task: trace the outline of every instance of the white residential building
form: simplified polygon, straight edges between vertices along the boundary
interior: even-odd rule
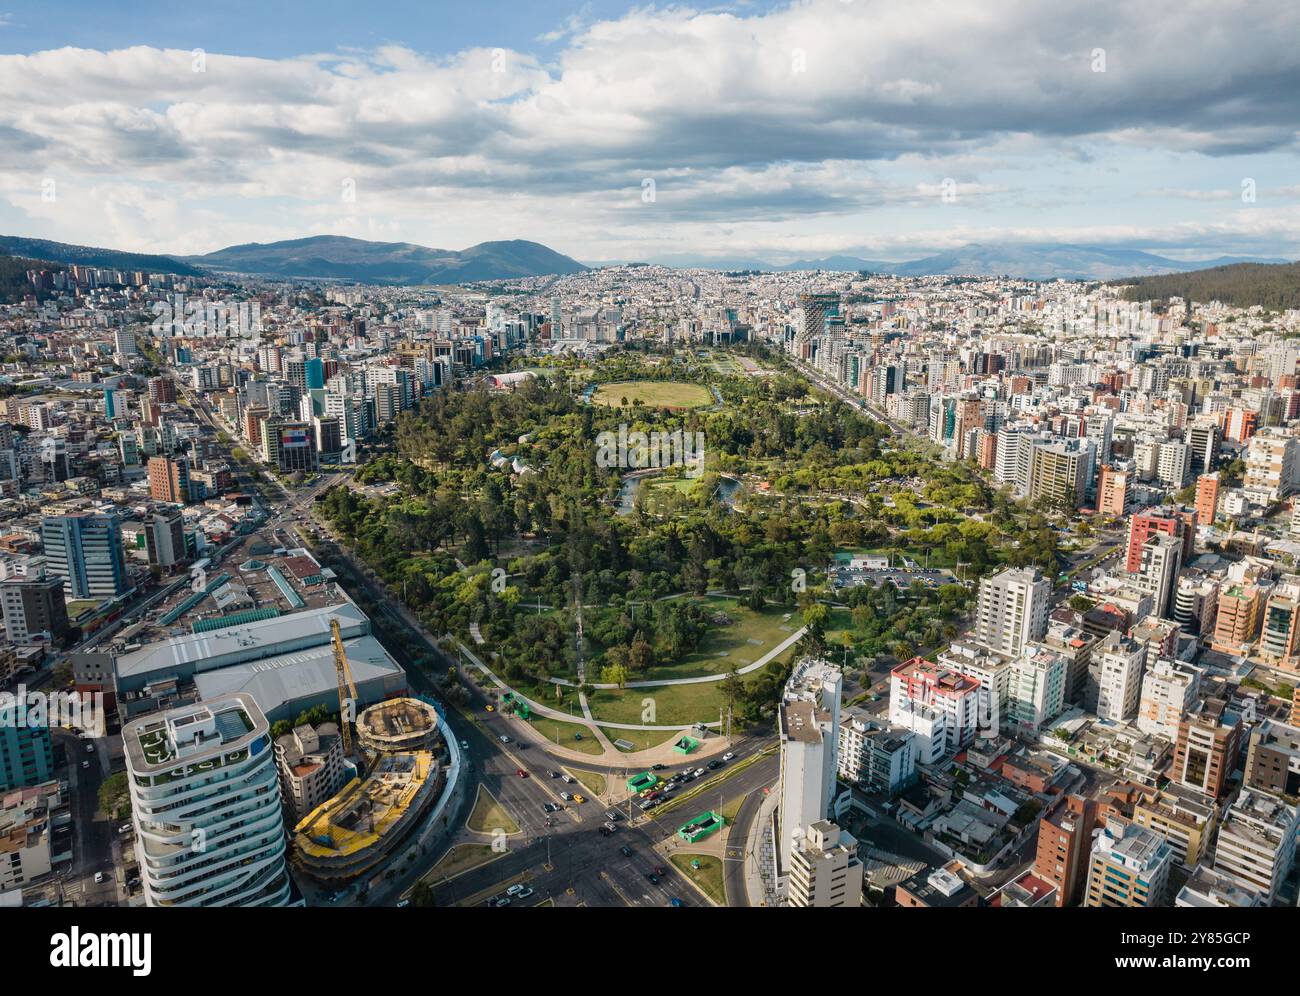
[[[811,824],[793,852],[790,872],[788,902],[791,907],[856,908],[861,905],[863,867],[857,856],[857,841],[831,821],[821,820]]]
[[[1013,568],[981,581],[974,634],[974,639],[985,647],[1010,657],[1018,657],[1026,643],[1042,638],[1046,630],[1051,589],[1051,585],[1036,568]]]
[[[148,906],[285,906],[290,900],[290,886],[285,863],[285,836],[277,775],[268,722],[250,694],[236,693],[199,704],[183,706],[132,721],[123,728],[136,838],[136,852]]]
[[[1201,671],[1192,665],[1170,660],[1158,660],[1147,669],[1142,679],[1137,726],[1145,733],[1164,737],[1172,742],[1177,739],[1180,721],[1195,701],[1200,684]]]
[[[1119,723],[1126,722],[1134,716],[1139,706],[1145,652],[1145,647],[1111,630],[1093,654],[1098,682],[1098,700],[1096,713],[1099,718]]]
[[[1064,706],[1069,663],[1066,657],[1046,647],[1032,644],[1027,646],[1021,656],[1011,661],[1006,718],[1007,725],[1017,730],[1035,732],[1060,714]]]
[[[785,687],[779,712],[780,760],[779,858],[781,873],[789,872],[791,850],[810,825],[824,819],[829,815],[837,774],[840,707],[843,679],[841,671],[826,661],[805,657],[797,663]]]
[[[1241,887],[1258,892],[1266,905],[1273,905],[1283,881],[1290,872],[1295,856],[1297,828],[1297,808],[1276,797],[1245,787],[1225,814],[1219,829],[1214,860],[1214,870],[1230,877]]]

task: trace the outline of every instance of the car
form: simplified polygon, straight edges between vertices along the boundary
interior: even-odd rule
[[[528,742],[519,741],[515,743],[518,750],[526,750],[529,746]]]
[[[616,822],[622,818],[622,815],[616,810],[612,810],[606,811],[606,818],[612,822]]]
[[[133,824],[128,823],[119,827],[117,832],[120,834],[130,833],[133,829]]]
[[[410,905],[410,898],[404,898],[398,900],[396,904],[395,903],[396,908],[404,908]]]
[[[105,876],[103,872],[96,872],[93,877],[94,883],[97,884],[102,884],[105,880]]]
[[[693,773],[693,777],[697,778],[701,777],[706,774],[706,769],[702,767],[696,769]]]
[[[560,811],[561,807],[553,803],[548,802],[543,804],[543,811],[546,813],[552,813]]]
[[[510,737],[507,735],[501,734],[503,735],[499,735],[499,741],[504,744],[510,743]]]
[[[560,777],[560,773],[557,771],[548,769],[547,773],[549,777],[553,779]]]
[[[647,799],[642,801],[638,804],[640,809],[643,811],[648,811],[654,808],[658,805],[658,800],[652,799]]]
[[[662,877],[662,876],[666,875],[666,869],[662,866],[656,865],[654,868],[654,873]]]
[[[667,766],[661,763],[657,763],[652,766],[652,770],[658,771],[661,770],[665,770]]]
[[[525,887],[513,897],[517,900],[524,900],[534,895],[534,890],[531,888]]]
[[[511,897],[504,895],[497,895],[488,900],[488,905],[494,907],[501,907],[508,906],[511,902]]]
[[[529,773],[520,767],[516,772],[518,777],[523,778],[527,778]]]
[[[88,743],[86,746],[86,753],[92,753],[95,751],[95,747],[93,743]]]
[[[527,888],[522,884],[516,883],[508,887],[505,894],[511,897],[516,897],[522,894]]]
[[[721,759],[724,762],[729,762],[735,757],[734,752],[729,751],[723,755]]]
[[[651,884],[659,884],[659,876],[653,872],[651,872],[646,874],[646,877]]]
[[[565,801],[572,801],[572,796],[567,792],[561,792],[560,797]]]
[[[715,759],[715,760],[709,762],[707,766],[709,770],[715,770],[722,767],[725,763],[720,760]]]
[[[575,780],[573,777],[566,773],[561,775],[561,779],[567,784],[573,784]]]
[[[680,908],[684,906],[684,904],[680,898],[676,897],[670,897],[669,904],[672,907]]]
[[[626,845],[620,846],[620,852],[624,857],[628,857],[632,856],[633,852],[632,848]]]
[[[618,828],[616,824],[612,821],[608,821],[603,824],[602,828],[606,830],[610,833],[616,832]]]
[[[573,799],[574,802],[580,804],[585,803],[586,798],[580,794],[574,794]]]
[[[91,763],[87,760],[83,760],[81,763],[81,767],[84,769],[89,769]]]
[[[605,824],[598,828],[601,837],[607,837],[611,835],[615,832],[611,829],[609,824]]]
[[[462,750],[469,751],[469,744],[467,740],[462,739],[460,742],[460,746]]]
[[[491,712],[495,712],[495,706],[490,703],[485,706],[486,711]]]

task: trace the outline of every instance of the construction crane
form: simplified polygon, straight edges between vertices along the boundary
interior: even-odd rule
[[[340,711],[340,723],[345,756],[351,757],[353,748],[349,713],[355,708],[357,701],[357,693],[344,647],[338,618],[331,618],[330,624],[333,641]]]

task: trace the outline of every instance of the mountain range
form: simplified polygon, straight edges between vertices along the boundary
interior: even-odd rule
[[[965,275],[970,276],[1002,276],[1040,280],[1063,279],[1106,280],[1191,271],[1239,263],[1285,263],[1286,259],[1259,257],[1220,257],[1203,260],[1178,260],[1135,249],[1065,244],[973,244],[911,261],[886,261],[839,255],[775,264],[752,258],[723,258],[669,257],[655,261],[669,266],[777,272],[808,270],[859,271],[905,276]]]
[[[67,263],[187,275],[227,273],[283,279],[328,279],[382,285],[441,284],[582,272],[589,266],[538,243],[521,240],[484,242],[460,251],[431,248],[408,243],[384,243],[339,236],[318,236],[263,244],[251,242],[196,256],[169,256],[132,253],[21,237],[0,236],[0,254]],[[1046,280],[1055,279],[1109,280],[1187,272],[1242,263],[1277,264],[1287,260],[1262,257],[1221,257],[1203,260],[1179,260],[1135,249],[1056,243],[1030,244],[974,244],[913,260],[889,262],[841,254],[777,264],[751,258],[667,256],[652,260],[664,266],[778,272],[806,270],[864,271],[905,276],[970,275]]]

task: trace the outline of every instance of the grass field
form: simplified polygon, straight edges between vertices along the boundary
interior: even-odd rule
[[[590,796],[598,796],[606,790],[607,784],[606,777],[598,773],[578,768],[570,768],[566,767],[562,769],[571,775],[586,788]]]
[[[593,403],[611,407],[621,407],[625,398],[629,405],[639,402],[647,406],[677,410],[701,407],[711,404],[715,399],[705,387],[689,383],[670,381],[627,381],[601,385],[592,396]]]
[[[504,855],[509,851],[494,851],[490,845],[482,844],[459,844],[452,847],[424,877],[423,881],[433,883],[447,877],[451,877],[477,867]]]
[[[756,612],[733,599],[719,598],[707,598],[695,600],[710,613],[725,613],[732,623],[713,627],[696,650],[671,663],[658,665],[633,676],[633,680],[664,680],[728,673],[733,667],[738,669],[752,663],[770,651],[800,627],[801,621],[795,612],[788,621],[784,617],[789,610],[773,605]],[[606,609],[601,611],[612,612],[617,610]]]
[[[482,833],[491,833],[499,829],[508,834],[519,832],[519,826],[506,810],[491,794],[486,788],[480,785],[474,808],[467,822],[468,829]]]
[[[702,854],[686,854],[679,853],[671,855],[671,861],[678,871],[689,880],[715,903],[720,906],[726,906],[725,887],[721,860],[715,856]],[[698,862],[698,869],[692,867],[692,862]]]
[[[670,732],[658,730],[630,730],[602,727],[603,731],[611,742],[622,739],[633,744],[633,749],[627,753],[645,750],[673,740],[678,736],[678,732]]]
[[[644,689],[597,690],[588,700],[594,716],[598,721],[667,726],[678,725],[682,728],[699,721],[716,721],[726,701],[720,690],[720,681],[694,684],[673,685]],[[643,718],[643,712],[653,706],[653,719]],[[635,734],[639,731],[607,731],[606,733]],[[670,731],[655,731],[668,738]]]
[[[550,718],[534,716],[529,722],[537,731],[540,736],[553,744],[595,755],[602,754],[603,750],[590,728],[582,724],[566,722]],[[576,735],[580,735],[582,739],[576,739]]]

